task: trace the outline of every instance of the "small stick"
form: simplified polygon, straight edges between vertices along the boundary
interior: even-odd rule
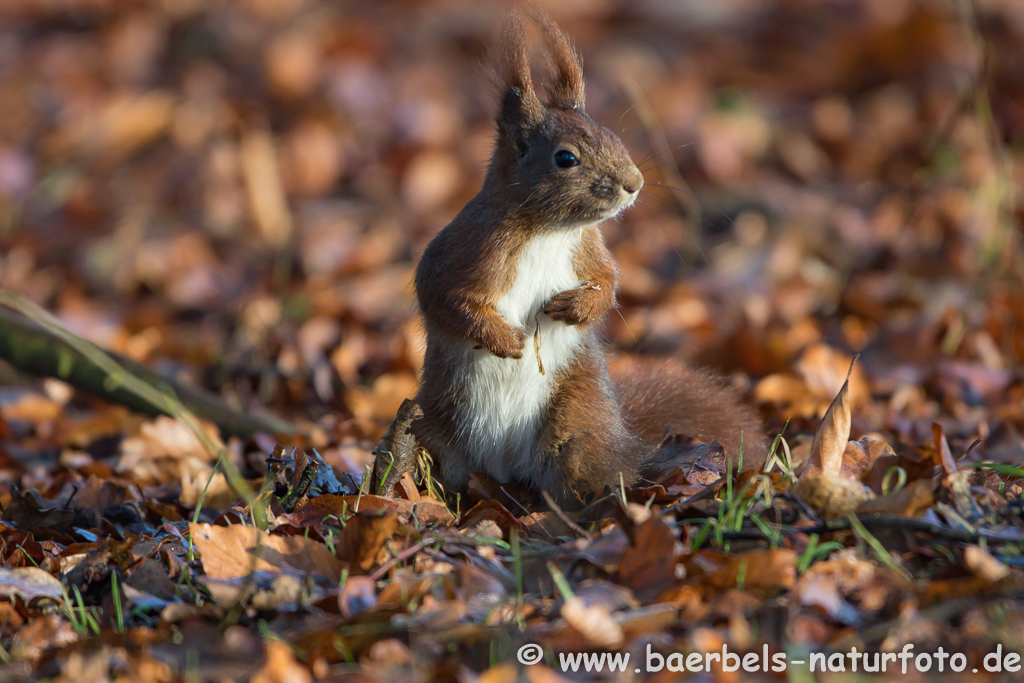
[[[539,371],[541,375],[546,375],[541,357],[540,350],[541,346],[540,329],[539,317],[542,311],[538,311],[535,317],[535,321],[536,325],[535,332],[533,337],[535,353],[537,360]]]
[[[541,493],[544,500],[551,511],[575,533],[582,538],[589,538],[589,533],[572,520],[560,507],[546,490],[542,490]]]

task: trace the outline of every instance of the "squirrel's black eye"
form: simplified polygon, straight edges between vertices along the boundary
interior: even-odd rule
[[[579,164],[579,160],[575,154],[568,150],[563,149],[557,151],[554,156],[554,160],[556,165],[561,168],[568,168],[576,166]]]

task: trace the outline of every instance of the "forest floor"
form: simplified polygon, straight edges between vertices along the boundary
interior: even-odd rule
[[[375,447],[403,400],[414,395],[424,344],[410,281],[418,253],[479,188],[491,146],[493,97],[481,65],[507,5],[495,2],[419,2],[7,0],[0,11],[0,324],[0,461],[0,679],[196,681],[670,679],[682,668],[710,679],[853,680],[889,653],[888,674],[926,681],[938,670],[1011,678],[1024,648],[1024,203],[1024,6],[1017,0],[734,0],[718,3],[543,2],[584,54],[590,115],[620,133],[649,181],[638,205],[602,229],[622,272],[618,308],[605,322],[609,348],[618,355],[675,355],[722,372],[759,408],[776,450],[764,469],[734,468],[710,457],[659,482],[601,492],[581,512],[564,510],[479,476],[458,499],[408,478],[393,499],[359,486]],[[140,376],[134,362],[216,398],[200,405]],[[619,672],[607,658],[575,673],[565,656],[629,653]],[[31,363],[22,334],[49,340]]]

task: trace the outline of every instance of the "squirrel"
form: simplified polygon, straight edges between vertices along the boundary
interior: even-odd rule
[[[540,101],[532,78],[524,22],[516,11],[505,21],[495,71],[501,91],[497,140],[481,190],[427,246],[416,269],[415,290],[425,324],[427,342],[417,401],[422,411],[411,430],[439,466],[439,481],[451,491],[465,490],[472,472],[484,472],[500,482],[517,482],[536,492],[547,491],[556,501],[572,503],[608,485],[631,484],[671,468],[671,455],[658,447],[668,432],[708,441],[719,440],[729,458],[738,458],[741,442],[745,461],[763,461],[767,450],[760,420],[720,378],[675,361],[635,360],[622,372],[611,374],[598,330],[605,313],[615,306],[618,271],[597,224],[622,212],[636,200],[645,180],[618,136],[589,117],[584,108],[584,84],[580,58],[553,20],[536,10],[532,15],[554,67],[548,102]]]

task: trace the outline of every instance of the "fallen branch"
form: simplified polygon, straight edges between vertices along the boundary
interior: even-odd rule
[[[66,330],[54,319],[23,297],[0,290],[0,357],[22,373],[39,377],[55,377],[82,391],[147,415],[177,415],[177,405],[183,406],[196,415],[216,424],[223,435],[249,436],[259,432],[274,434],[295,434],[295,427],[276,418],[243,412],[231,407],[219,397],[204,390],[163,377],[135,361],[107,352]]]
[[[947,527],[920,519],[886,514],[870,514],[854,517],[865,529],[890,530],[898,530],[925,533],[944,540],[963,543],[978,543],[983,540],[991,544],[1013,544],[1024,545],[1024,535],[1008,535],[982,529],[971,531]],[[786,526],[777,528],[780,534],[824,534],[851,530],[853,526],[850,517],[842,517],[809,527],[800,527]],[[733,531],[723,531],[720,536],[724,540],[771,540],[771,537],[758,527]]]

